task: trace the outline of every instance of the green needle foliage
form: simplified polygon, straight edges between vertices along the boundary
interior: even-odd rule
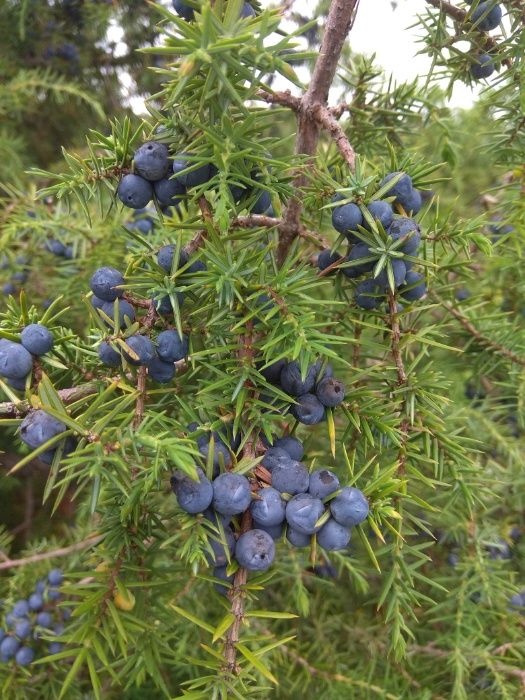
[[[54,348],[36,359],[21,385],[0,374],[0,442],[5,471],[0,490],[10,508],[0,532],[4,628],[14,602],[28,596],[52,567],[64,569],[60,599],[47,598],[46,609],[68,617],[62,629],[40,631],[36,660],[25,666],[0,657],[0,687],[6,700],[294,698],[452,700],[519,697],[525,679],[522,606],[509,601],[523,589],[525,362],[524,203],[522,76],[524,16],[519,2],[504,2],[503,36],[481,32],[470,20],[479,3],[427,2],[418,19],[424,49],[434,63],[425,88],[384,75],[371,58],[354,55],[344,41],[358,3],[341,0],[321,4],[313,20],[251,3],[255,16],[242,17],[243,0],[188,0],[196,15],[188,22],[167,5],[75,3],[89,36],[83,51],[92,51],[112,19],[121,20],[130,48],[129,65],[153,66],[149,79],[129,69],[140,91],[148,86],[147,114],[140,118],[123,107],[115,69],[100,100],[110,119],[91,101],[92,129],[87,129],[84,105],[74,136],[79,149],[64,149],[60,168],[36,156],[28,185],[13,153],[13,177],[4,178],[0,208],[0,283],[8,284],[0,310],[0,338],[19,343],[23,328],[37,322],[51,330]],[[184,512],[170,489],[170,476],[215,477],[218,469],[249,477],[253,500],[272,477],[263,464],[269,442],[286,434],[303,441],[308,470],[327,468],[369,500],[368,518],[353,528],[350,547],[326,552],[313,535],[309,548],[293,548],[284,536],[268,571],[248,573],[228,550],[229,527],[219,518]],[[209,176],[183,192],[176,206],[166,208],[155,195],[148,210],[129,213],[116,194],[121,181],[138,170],[134,155],[143,142],[165,143],[171,159],[186,158],[177,178],[208,171]],[[297,361],[303,380],[314,361],[345,382],[345,399],[314,426],[294,419],[296,401],[265,372],[279,361]],[[0,114],[22,114],[30,100],[43,93],[85,99],[102,75],[93,58],[93,71],[82,70],[74,83],[50,70],[14,68],[0,90]],[[385,199],[399,216],[405,213],[383,177],[406,172],[425,200],[416,218],[422,243],[408,251],[369,211],[371,202]],[[352,201],[364,217],[351,242],[367,245],[368,277],[385,279],[383,300],[369,311],[355,301],[360,275],[332,221],[333,210]],[[152,338],[169,329],[189,337],[188,355],[174,363],[172,381],[156,382],[152,365],[137,366],[133,335]],[[470,82],[472,59],[481,51],[490,51],[500,72],[487,79],[477,105],[467,113],[450,111],[437,77]],[[125,279],[114,307],[98,309],[89,285],[93,272],[104,265],[118,269]],[[38,409],[62,422],[64,430],[31,449],[21,439],[20,425]],[[412,302],[394,279],[400,261],[422,277],[428,292]],[[0,14],[0,33],[16,15],[24,44],[32,3],[8,3]],[[235,540],[252,527],[250,510],[232,517]],[[110,368],[98,356],[103,341],[122,357]],[[221,550],[228,584],[209,564]],[[330,268],[320,271],[317,261],[323,250],[335,254]],[[171,268],[157,257],[166,245],[173,246]],[[335,84],[339,105],[327,104],[328,82]],[[17,536],[20,520],[28,534],[22,546]],[[130,21],[140,16],[144,36]],[[22,510],[13,495],[26,493]],[[113,89],[119,106],[107,107]],[[270,197],[260,214],[261,195]]]

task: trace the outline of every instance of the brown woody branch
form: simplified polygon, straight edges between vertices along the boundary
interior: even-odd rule
[[[394,293],[390,290],[388,293],[388,301],[390,317],[391,335],[391,348],[392,356],[395,362],[398,378],[398,385],[403,387],[407,382],[407,376],[400,348],[400,344],[401,334],[399,320],[396,311],[396,302]]]
[[[320,233],[315,231],[312,231],[306,228],[301,227],[298,235],[301,237],[311,241],[319,248],[322,250],[331,248],[332,244],[329,240]]]
[[[328,275],[339,268],[340,265],[346,262],[346,257],[342,256],[333,263],[318,273],[318,277],[323,277]]]
[[[199,205],[204,221],[208,224],[213,226],[213,213],[209,204],[205,197],[201,196],[199,199]]]
[[[300,106],[297,111],[297,123],[296,154],[311,156],[315,154],[319,137],[320,125],[314,114],[319,106],[326,107],[329,90],[334,79],[339,59],[346,37],[352,26],[359,0],[332,0],[318,59],[315,65],[310,85],[300,101]],[[278,260],[282,262],[295,238],[299,235],[302,208],[301,191],[306,182],[305,172],[301,169],[295,178],[294,185],[295,194],[289,201],[280,230],[280,240],[278,254]]]
[[[87,384],[63,389],[57,392],[62,402],[66,405],[96,393],[98,388],[95,382]],[[0,403],[0,417],[5,418],[21,418],[31,411],[33,407],[28,401],[21,401],[19,402],[8,402]]]
[[[240,670],[237,660],[237,650],[236,646],[240,639],[240,631],[244,618],[245,607],[244,604],[246,594],[245,587],[247,580],[247,569],[240,567],[235,574],[232,586],[228,593],[228,596],[231,602],[231,612],[234,618],[234,621],[226,633],[224,647],[225,669],[232,674],[238,674]],[[251,529],[251,515],[249,510],[243,514],[241,525],[241,534]]]
[[[321,104],[315,104],[311,109],[310,115],[317,123],[321,127],[328,132],[335,142],[342,156],[349,166],[352,171],[355,169],[355,153],[344,131],[337,120],[337,113],[340,116],[341,105],[335,108],[330,108]],[[261,90],[256,95],[270,104],[278,104],[289,108],[296,112],[301,111],[301,99],[292,95],[289,91],[272,93]]]
[[[140,308],[147,309],[149,310],[151,307],[151,301],[146,299],[141,299],[132,294],[126,291],[123,295],[123,299],[129,302],[133,306]]]
[[[253,215],[241,216],[233,220],[232,226],[242,228],[258,228],[262,227],[271,228],[280,227],[282,224],[282,219],[261,215]],[[318,247],[322,249],[331,249],[332,243],[317,231],[312,231],[301,225],[298,236],[311,241]]]
[[[231,610],[234,620],[226,633],[224,647],[225,670],[233,674],[238,674],[240,670],[237,660],[237,650],[236,646],[240,639],[240,631],[244,618],[246,592],[244,587],[247,581],[247,570],[240,567],[235,574],[232,586],[228,593],[231,604]],[[240,339],[241,344],[238,353],[238,357],[241,363],[253,363],[255,355],[255,349],[253,343],[253,322],[249,321],[246,328],[246,332]],[[243,513],[241,521],[241,535],[251,529],[252,525],[251,511],[248,509]],[[243,450],[243,456],[250,458],[255,456],[254,440],[250,437]],[[251,478],[252,488],[257,489],[256,479]]]
[[[90,181],[98,181],[108,179],[112,179],[116,177],[120,177],[131,173],[132,169],[127,167],[116,166],[99,171],[94,171],[86,178]]]
[[[0,570],[2,570],[29,565],[41,561],[53,558],[62,557],[88,548],[96,545],[105,537],[102,535],[93,535],[80,542],[68,546],[53,550],[32,555],[24,558],[11,560],[10,558],[0,562]]]
[[[398,381],[397,382],[398,387],[407,387],[408,383],[408,379],[400,347],[401,333],[399,318],[396,312],[397,304],[394,292],[388,291],[388,302],[390,318],[391,338],[391,351],[396,367]],[[408,438],[408,432],[410,424],[408,418],[405,414],[400,423],[401,442],[398,460],[398,473],[403,474],[405,470],[406,458],[407,458],[406,449]],[[406,414],[406,401],[404,398],[403,403],[403,410]]]
[[[207,231],[201,230],[192,238],[184,248],[187,253],[191,256],[202,246],[207,236]]]
[[[274,104],[290,108],[297,113],[301,109],[301,98],[293,95],[290,91],[280,91],[270,92],[261,89],[257,91],[256,97],[270,104]]]
[[[343,102],[333,107],[329,108],[331,115],[336,119],[340,119],[345,111],[351,112],[351,103]]]
[[[464,10],[455,6],[454,4],[445,0],[426,0],[426,2],[435,8],[442,10],[446,14],[454,19],[459,22],[465,22],[468,13]]]
[[[233,220],[232,225],[233,227],[244,228],[261,228],[259,227],[273,228],[278,226],[282,223],[282,219],[261,215],[252,214],[247,216],[240,216]]]
[[[329,108],[322,105],[316,105],[312,110],[314,117],[325,130],[330,134],[342,156],[348,165],[351,171],[354,171],[356,155],[343,129]]]
[[[203,245],[207,238],[208,231],[205,229],[197,232],[184,248],[188,255],[192,255]],[[199,206],[204,222],[209,226],[214,226],[213,218],[213,214],[209,204],[205,197],[201,196],[199,199]]]

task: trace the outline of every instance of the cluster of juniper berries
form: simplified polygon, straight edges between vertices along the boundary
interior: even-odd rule
[[[62,642],[45,639],[43,637],[58,637],[64,632],[64,624],[70,617],[69,609],[56,605],[61,600],[62,595],[59,589],[63,582],[63,572],[59,569],[52,569],[46,578],[38,581],[33,592],[25,599],[19,599],[5,617],[5,628],[0,630],[0,662],[5,663],[12,662],[20,666],[26,666],[32,663],[38,655],[42,657],[61,653],[63,646]]]
[[[349,254],[344,257],[325,249],[318,257],[318,267],[322,271],[334,266],[333,272],[341,266],[342,274],[351,279],[364,278],[359,281],[355,290],[355,303],[362,309],[373,310],[385,301],[387,291],[393,287],[398,290],[402,299],[408,302],[414,302],[422,298],[427,291],[423,275],[413,270],[421,239],[420,227],[413,217],[418,214],[422,206],[423,198],[426,194],[414,188],[410,176],[405,173],[394,172],[387,175],[380,184],[381,190],[387,187],[386,194],[388,198],[371,201],[366,206],[346,201],[334,208],[332,214],[332,224],[339,233],[345,236],[350,245]],[[370,276],[383,252],[364,242],[360,236],[371,232],[374,226],[379,227],[387,234],[391,277],[386,266],[375,276]],[[344,201],[340,195],[336,195],[335,201]],[[402,310],[402,305],[398,304],[398,310]]]

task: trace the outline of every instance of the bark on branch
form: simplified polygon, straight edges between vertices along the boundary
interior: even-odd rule
[[[355,168],[355,161],[356,155],[343,129],[334,116],[330,109],[325,106],[320,105],[316,105],[312,110],[315,118],[322,127],[329,132],[342,156],[347,163],[352,172]]]
[[[467,16],[467,12],[461,8],[457,7],[452,3],[445,0],[426,0],[426,2],[435,8],[443,11],[443,12],[459,22],[464,22]]]
[[[346,38],[352,26],[359,0],[332,0],[327,20],[319,56],[315,65],[310,85],[300,101],[300,105],[297,111],[297,125],[296,154],[311,156],[315,154],[319,138],[320,126],[319,120],[315,118],[316,109],[326,107],[330,88],[334,79],[341,52]],[[302,205],[300,192],[306,181],[304,172],[300,171],[294,182],[295,193],[288,204],[280,231],[280,240],[278,258],[282,262],[295,238],[299,235]]]
[[[309,116],[316,121],[318,125],[328,132],[335,142],[342,156],[346,161],[352,171],[355,169],[355,153],[343,129],[336,119],[342,115],[339,113],[341,106],[334,108],[329,108],[320,104],[316,104],[311,107]],[[302,103],[300,98],[292,96],[290,92],[278,92],[272,93],[262,90],[258,92],[258,97],[271,104],[278,104],[289,108],[296,112],[300,111],[302,107]]]
[[[246,592],[245,588],[248,573],[245,568],[240,567],[235,574],[232,586],[228,594],[231,604],[231,613],[234,619],[225,636],[224,650],[225,668],[229,673],[237,674],[241,671],[237,661],[237,644],[240,640],[240,632],[245,616],[245,602]],[[249,321],[246,326],[246,332],[240,339],[240,345],[238,353],[238,358],[241,364],[247,363],[253,364],[255,356],[255,349],[253,345],[253,322]],[[252,512],[248,509],[243,513],[241,521],[241,535],[252,529]],[[255,445],[251,436],[243,449],[243,456],[252,459],[255,455]],[[255,479],[250,478],[252,490],[257,490],[257,483]]]
[[[391,353],[396,366],[398,387],[406,388],[408,384],[408,379],[404,363],[400,346],[401,336],[401,330],[397,313],[397,304],[394,292],[388,291],[388,305],[390,317],[391,339]],[[399,428],[401,435],[400,446],[398,456],[398,474],[404,475],[407,456],[407,448],[408,434],[410,423],[407,414],[406,398],[403,398],[403,416]]]
[[[83,550],[96,545],[103,539],[104,535],[92,535],[84,540],[65,547],[32,555],[24,558],[11,560],[10,558],[0,562],[0,570],[2,570],[19,567],[48,559],[66,556],[73,553]]]
[[[99,385],[94,382],[83,385],[62,389],[57,392],[62,402],[66,405],[96,393]],[[31,411],[33,407],[29,402],[24,400],[19,402],[6,402],[0,403],[0,418],[21,418]]]

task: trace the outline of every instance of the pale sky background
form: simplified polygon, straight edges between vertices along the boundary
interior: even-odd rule
[[[425,76],[431,64],[430,58],[425,55],[416,55],[421,47],[417,40],[423,30],[422,26],[408,29],[415,21],[418,12],[423,13],[426,3],[422,0],[397,0],[395,10],[392,0],[360,0],[356,21],[349,38],[352,50],[369,55],[376,53],[376,63],[394,76],[397,81],[411,80],[420,75]],[[474,90],[457,80],[449,105],[453,107],[469,107],[477,97],[478,89]],[[314,0],[296,0],[293,9],[309,17]],[[133,97],[129,100],[134,110],[139,113],[144,111],[143,99]],[[112,40],[118,40],[120,28],[114,27],[110,34]],[[276,5],[276,0],[260,0],[264,6]],[[277,90],[290,86],[275,82],[274,86]],[[123,75],[123,84],[129,83]]]

